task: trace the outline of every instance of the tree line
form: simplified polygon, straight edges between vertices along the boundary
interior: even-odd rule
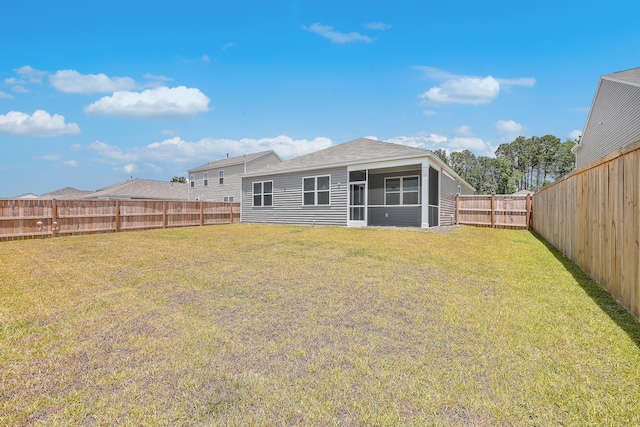
[[[575,156],[570,150],[577,142],[569,139],[563,142],[558,138],[552,135],[546,135],[541,137],[534,136],[527,138],[521,135],[510,143],[501,144],[495,151],[495,157],[481,156],[476,157],[471,151],[451,152],[448,156],[444,149],[439,149],[433,152],[461,177],[476,189],[477,194],[510,194],[520,190],[527,190],[536,191],[572,171],[575,164]]]

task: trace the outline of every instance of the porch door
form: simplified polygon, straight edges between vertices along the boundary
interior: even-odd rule
[[[348,226],[367,226],[366,215],[366,182],[349,183],[349,211]]]
[[[428,222],[430,227],[439,226],[439,220],[440,208],[439,204],[440,196],[439,191],[440,187],[439,178],[439,172],[435,169],[429,166],[429,182],[428,205]]]

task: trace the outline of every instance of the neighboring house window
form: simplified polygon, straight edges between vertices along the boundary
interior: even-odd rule
[[[203,175],[203,184],[204,186],[208,186],[208,172],[205,172]]]
[[[195,183],[195,175],[190,175],[190,186],[193,187],[194,187]]]
[[[273,181],[264,181],[260,182],[253,182],[253,207],[268,206],[272,206],[273,200]]]
[[[461,187],[462,186],[458,185],[458,194],[461,194]]]
[[[419,204],[419,176],[409,176],[407,177],[399,177],[385,178],[385,205],[415,205]]]
[[[307,177],[303,178],[303,205],[330,205],[330,176],[323,176]]]
[[[234,201],[234,197],[232,196],[229,197],[229,202],[233,202]]]
[[[233,202],[234,198],[235,197],[232,196],[228,197],[224,197],[224,202]]]
[[[221,186],[224,182],[224,170],[220,170],[219,173],[219,183]]]

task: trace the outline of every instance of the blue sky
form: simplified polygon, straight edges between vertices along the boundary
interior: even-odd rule
[[[640,26],[636,25],[640,6],[634,2],[546,1],[529,2],[423,1],[201,1],[159,2],[111,0],[107,2],[35,1],[3,4],[0,40],[0,197],[11,197],[30,192],[40,194],[68,186],[89,191],[134,177],[165,180],[214,159],[274,148],[285,159],[365,136],[431,149],[470,150],[477,155],[491,155],[497,146],[518,136],[553,134],[563,139],[577,136],[583,128],[600,75],[640,66]]]

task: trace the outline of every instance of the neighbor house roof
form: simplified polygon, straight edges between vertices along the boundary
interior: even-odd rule
[[[84,190],[79,190],[75,188],[71,187],[66,187],[61,189],[50,192],[40,195],[40,198],[44,198],[51,199],[55,198],[58,199],[76,199],[81,198],[84,196],[92,193],[92,191]]]
[[[470,185],[457,175],[453,170],[434,155],[432,151],[404,145],[365,138],[360,138],[352,141],[332,146],[325,149],[282,162],[244,175],[248,177],[315,169],[342,166],[363,163],[409,158],[415,158],[429,156],[449,173],[473,189]]]
[[[613,80],[625,83],[629,83],[633,84],[640,85],[640,68],[635,68],[631,69],[618,72],[607,74],[602,76],[603,79]]]
[[[99,189],[82,197],[86,199],[137,199],[160,200],[188,200],[188,185],[184,183],[150,180],[136,178]]]
[[[205,164],[192,169],[188,170],[189,173],[209,170],[232,166],[249,162],[269,154],[273,154],[277,157],[280,158],[277,153],[272,150],[265,151],[227,158],[215,161],[209,162]]]

